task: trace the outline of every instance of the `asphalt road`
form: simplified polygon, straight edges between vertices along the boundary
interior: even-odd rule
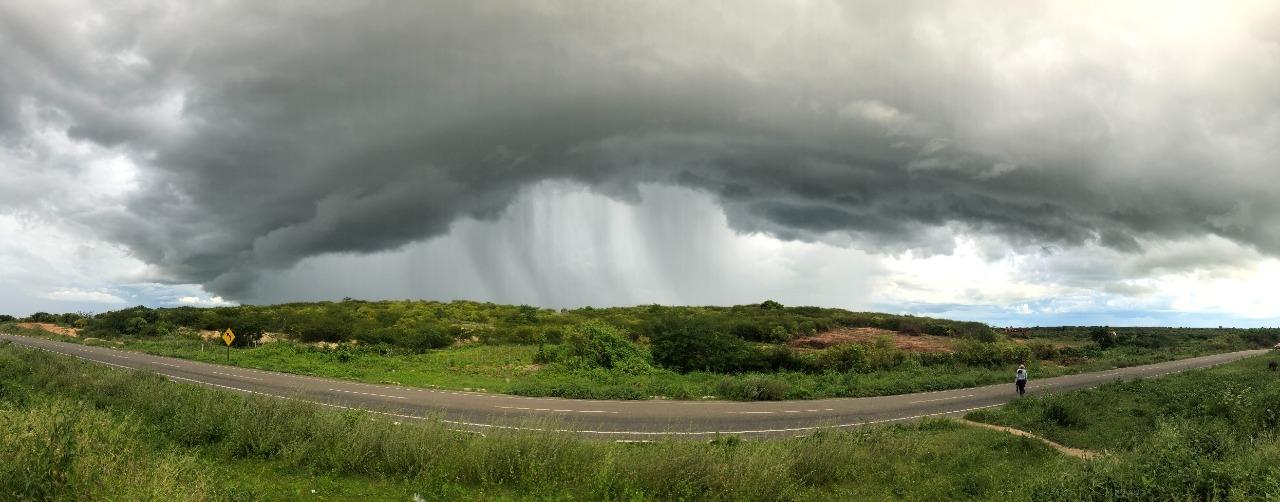
[[[458,429],[482,432],[505,428],[557,429],[609,440],[645,440],[669,436],[702,439],[727,434],[749,437],[782,437],[804,435],[823,427],[846,427],[907,421],[933,416],[957,416],[972,410],[1002,405],[1015,397],[1013,383],[884,397],[762,402],[648,400],[644,401],[582,400],[526,397],[369,384],[240,368],[0,333],[0,339],[119,368],[141,369],[155,372],[177,382],[199,384],[238,392],[309,401],[337,408],[365,410],[406,419],[437,418]],[[1086,388],[1117,380],[1155,377],[1174,372],[1217,365],[1269,352],[1265,350],[1250,350],[1084,374],[1030,380],[1028,395]]]

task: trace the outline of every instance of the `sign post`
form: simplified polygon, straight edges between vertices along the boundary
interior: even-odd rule
[[[222,335],[222,339],[224,340],[226,347],[226,361],[229,365],[229,349],[235,339],[235,335],[231,329],[232,328],[227,328],[225,332]]]

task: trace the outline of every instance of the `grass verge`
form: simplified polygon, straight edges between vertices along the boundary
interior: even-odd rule
[[[966,419],[1008,426],[1031,432],[1068,446],[1110,452],[1102,460],[1094,462],[1072,477],[1081,488],[1073,494],[1086,498],[1121,500],[1276,500],[1280,488],[1280,426],[1280,375],[1268,369],[1268,363],[1280,359],[1280,355],[1271,354],[1221,366],[1153,379],[1111,383],[1089,390],[1019,399],[1004,407],[973,412]]]

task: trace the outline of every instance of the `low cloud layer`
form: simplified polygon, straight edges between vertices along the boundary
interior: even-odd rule
[[[1280,254],[1280,184],[1273,181],[1280,140],[1280,13],[1275,3],[1047,2],[939,4],[935,2],[810,2],[752,6],[741,2],[530,3],[402,2],[37,3],[0,1],[0,173],[17,182],[0,185],[0,212],[59,225],[121,247],[146,266],[136,280],[199,284],[228,299],[248,299],[263,272],[288,269],[309,258],[334,253],[382,253],[447,233],[459,219],[494,220],[530,185],[567,180],[623,201],[637,201],[643,185],[673,185],[708,193],[735,231],[845,246],[874,253],[925,256],[954,253],[958,235],[993,243],[988,251],[1053,257],[1067,250],[1098,250],[1074,257],[1108,256],[1122,278],[1070,272],[1076,258],[1047,259],[1056,277],[1099,292],[1156,269],[1243,266]]]

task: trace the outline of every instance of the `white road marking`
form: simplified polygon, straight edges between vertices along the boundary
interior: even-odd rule
[[[566,413],[570,413],[574,412],[579,413],[609,413],[616,414],[619,413],[615,411],[597,410],[581,410],[559,409],[548,409],[542,408],[536,409],[532,409],[525,407],[495,406],[500,409],[516,410],[529,411],[546,411]]]
[[[931,402],[948,400],[959,399],[969,397],[974,397],[976,394],[969,394],[967,395],[955,396],[951,397],[939,398],[923,400],[916,401],[912,401],[910,404],[924,403]]]
[[[209,373],[219,375],[232,377],[236,378],[240,378],[258,381],[262,381],[262,378],[251,377],[247,376],[221,372],[216,371],[212,371]]]
[[[406,397],[380,394],[370,393],[340,389],[336,389],[330,388],[329,391],[341,392],[345,393],[365,395],[380,397],[399,399],[407,399]]]

